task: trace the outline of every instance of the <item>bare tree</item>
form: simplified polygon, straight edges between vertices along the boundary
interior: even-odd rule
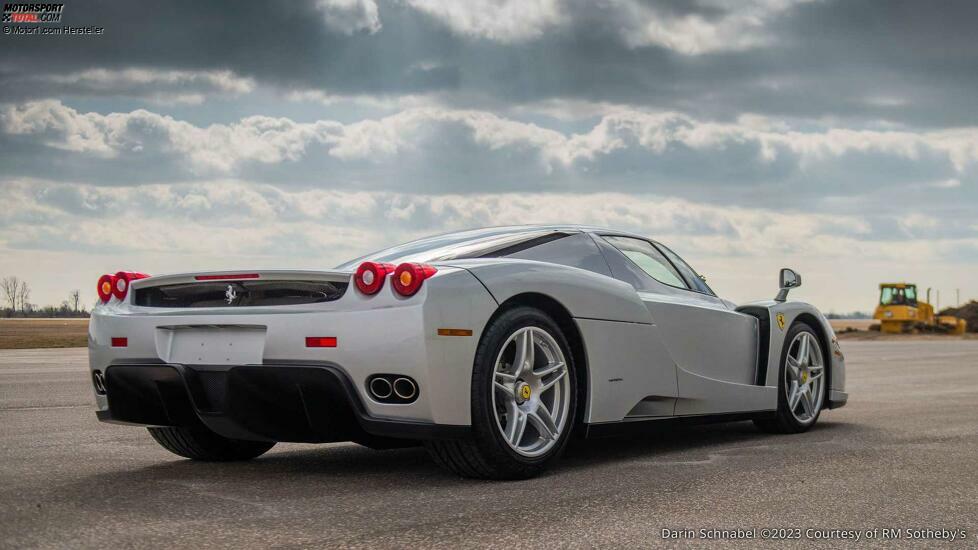
[[[22,280],[20,283],[17,293],[17,298],[19,302],[21,310],[26,314],[30,308],[28,306],[30,305],[28,301],[30,297],[31,292],[31,288],[27,282]]]
[[[71,306],[71,310],[74,312],[79,312],[80,296],[80,291],[76,289],[70,292],[68,302]]]
[[[15,276],[9,276],[0,280],[0,290],[3,294],[4,299],[7,304],[9,309],[13,311],[17,309],[18,301],[18,295],[20,283],[19,279]]]

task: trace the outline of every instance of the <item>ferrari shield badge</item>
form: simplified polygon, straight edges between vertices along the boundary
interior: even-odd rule
[[[779,328],[783,331],[784,329],[785,324],[784,315],[781,313],[777,313],[776,317]]]

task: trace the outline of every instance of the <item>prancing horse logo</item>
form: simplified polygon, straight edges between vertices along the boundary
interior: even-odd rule
[[[234,285],[228,285],[225,293],[225,297],[226,301],[229,305],[234,303],[233,302],[237,299],[237,295],[233,286]]]

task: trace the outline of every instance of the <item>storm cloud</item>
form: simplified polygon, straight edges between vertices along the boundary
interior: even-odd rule
[[[978,42],[972,38],[978,7],[972,2],[927,3],[882,1],[728,0],[551,0],[511,1],[320,0],[271,6],[266,2],[70,3],[65,7],[64,24],[104,26],[105,34],[93,37],[0,35],[0,197],[7,206],[0,218],[0,246],[9,262],[58,257],[78,266],[80,280],[114,268],[118,255],[146,260],[152,250],[176,269],[238,258],[314,266],[303,255],[336,262],[411,236],[478,225],[548,221],[599,223],[667,237],[716,273],[714,285],[737,298],[747,298],[757,273],[728,273],[722,265],[758,269],[762,258],[795,258],[795,266],[827,273],[825,263],[840,263],[867,287],[874,278],[932,277],[936,284],[963,285],[953,265],[975,269],[978,221]],[[812,289],[819,303],[842,309],[867,290],[848,286],[840,296],[827,289]],[[37,297],[52,301],[61,290],[53,280],[38,285]],[[906,266],[907,251],[927,259],[930,267]],[[122,222],[133,228],[123,239],[109,228]],[[231,230],[249,243],[245,252],[232,236]],[[158,233],[169,234],[165,251],[159,247]]]

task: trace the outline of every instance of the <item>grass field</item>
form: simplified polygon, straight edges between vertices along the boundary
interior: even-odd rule
[[[81,319],[0,319],[0,349],[62,348],[71,347],[87,347],[87,335],[88,319]]]

